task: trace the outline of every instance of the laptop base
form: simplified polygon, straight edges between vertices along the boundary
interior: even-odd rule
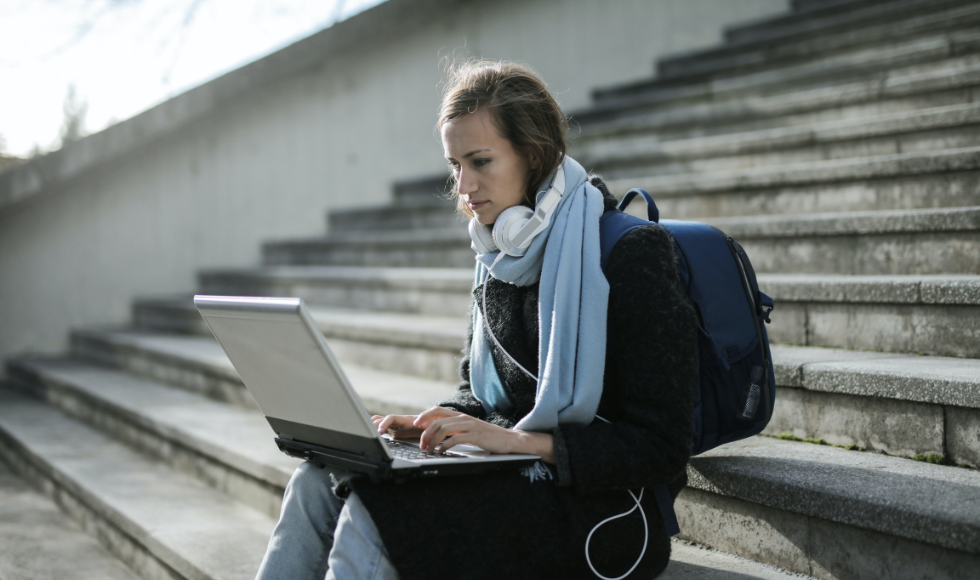
[[[509,469],[515,469],[533,464],[539,458],[524,458],[505,461],[474,461],[463,458],[435,463],[413,463],[396,460],[392,462],[378,460],[371,456],[357,455],[296,440],[276,437],[275,441],[280,450],[290,456],[306,460],[318,465],[331,467],[367,475],[372,482],[391,481],[398,483],[411,479],[440,476],[461,475]]]

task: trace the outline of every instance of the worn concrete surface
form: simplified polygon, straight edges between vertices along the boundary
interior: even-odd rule
[[[667,57],[658,61],[658,76],[671,78],[710,73],[726,74],[737,68],[808,57],[818,51],[843,49],[858,44],[908,37],[923,32],[948,27],[951,22],[972,23],[980,11],[974,6],[964,6],[954,2],[945,2],[946,6],[931,0],[911,0],[902,2],[894,2],[886,6],[859,6],[844,4],[828,5],[819,1],[809,5],[794,2],[794,7],[805,12],[796,12],[760,25],[745,27],[741,41],[729,36],[730,45]],[[814,8],[819,16],[822,33],[813,36],[801,35],[791,27],[780,26],[782,20],[805,17],[811,20],[815,17]],[[777,43],[761,41],[749,32],[749,28],[761,29],[770,35],[777,31],[790,36]],[[845,25],[859,20],[862,25],[857,29]],[[842,13],[827,18],[828,12],[836,9]],[[733,30],[744,30],[739,26]]]
[[[807,340],[812,345],[923,354],[936,356],[980,358],[980,329],[975,322],[980,315],[980,308],[971,306],[943,307],[928,306],[829,304],[806,305],[808,323]]]
[[[674,540],[672,544],[671,559],[666,570],[657,579],[664,580],[778,580],[801,579],[801,576],[732,555],[681,541]]]
[[[862,212],[812,213],[804,215],[783,216],[779,215],[712,219],[711,224],[717,226],[738,239],[797,237],[839,236],[861,234],[887,234],[974,231],[980,230],[980,208],[968,207],[964,208],[951,208],[904,210],[882,210]]]
[[[900,355],[893,357],[868,358],[863,360],[815,362],[802,366],[803,384],[810,390],[843,393],[980,409],[980,361],[973,359]]]
[[[883,580],[920,580],[924,579],[973,580],[980,565],[980,558],[976,554],[942,548],[859,528],[847,526],[815,518],[809,518],[811,574],[817,578],[832,580],[865,580],[871,578],[879,578]]]
[[[287,266],[206,271],[199,275],[200,285],[198,292],[204,294],[257,295],[268,296],[294,296],[303,298],[310,304],[329,305],[335,307],[435,315],[450,315],[465,316],[468,311],[473,277],[472,268],[437,268],[427,269],[324,266],[291,267]]]
[[[720,169],[729,164],[746,167],[780,159],[801,162],[816,160],[818,153],[823,156],[842,157],[853,153],[853,141],[864,144],[873,139],[890,148],[884,149],[876,148],[877,154],[894,154],[915,142],[915,137],[924,132],[948,129],[943,135],[957,135],[961,128],[967,133],[971,125],[980,123],[980,108],[973,102],[917,111],[883,115],[869,119],[848,119],[706,136],[673,136],[644,131],[634,134],[606,134],[599,132],[586,133],[574,145],[572,155],[583,164],[602,166],[628,159],[639,159],[665,166],[669,161],[689,158],[706,163],[713,161],[712,165],[686,164],[689,169]],[[780,157],[755,157],[766,152]],[[969,138],[959,146],[969,146]],[[865,149],[863,157],[873,152]]]
[[[383,232],[360,232],[307,240],[272,242],[263,245],[263,263],[269,265],[291,264],[304,265],[317,265],[324,264],[352,266],[357,265],[374,267],[473,268],[473,254],[465,227],[455,227],[441,230],[408,230]]]
[[[433,228],[440,229],[465,224],[467,219],[457,211],[455,205],[448,197],[448,193],[451,189],[447,177],[431,179],[420,183],[426,183],[423,190],[412,193],[398,194],[399,186],[395,184],[396,194],[395,202],[389,204],[334,210],[327,214],[328,232],[335,233],[342,233],[367,230],[380,231],[404,229],[424,229]]]
[[[777,305],[772,324],[767,327],[771,341],[802,345],[956,357],[980,358],[980,328],[974,322],[980,314],[980,307],[976,303],[977,278],[973,276],[927,277],[917,281],[911,276],[850,277],[826,275],[792,275],[760,274],[760,288],[773,297]],[[924,302],[922,288],[933,283],[937,292],[929,294],[929,303]]]
[[[762,437],[755,437],[715,449],[691,460],[689,474],[691,487],[793,513],[872,530],[946,549],[980,556],[980,471],[941,466],[867,452],[859,452],[805,443],[794,443]]]
[[[85,333],[92,342],[88,350],[98,360],[105,360],[107,351],[115,364],[131,372],[194,391],[201,392],[219,400],[234,402],[246,408],[254,408],[254,402],[244,389],[240,378],[219,344],[211,338],[194,336],[164,335],[137,331],[118,330],[114,331],[89,331]],[[443,382],[409,376],[403,372],[393,373],[349,363],[349,359],[339,356],[346,374],[370,411],[380,413],[387,412],[410,413],[427,408],[450,394],[458,380],[455,374],[451,380]],[[216,391],[208,387],[219,380],[223,390]],[[381,356],[376,358],[375,366],[384,366]],[[423,365],[419,371],[421,375],[427,372]],[[330,340],[332,349],[337,341]],[[233,394],[226,394],[223,389],[228,389]]]
[[[980,270],[980,210],[973,208],[944,208],[793,215],[769,215],[746,217],[711,218],[704,220],[739,240],[750,256],[756,272],[826,273],[840,275],[895,275],[974,274]],[[279,263],[369,263],[381,265],[423,267],[440,263],[465,269],[472,264],[472,254],[465,254],[468,236],[461,225],[455,228],[352,232],[343,236],[333,235],[317,240],[275,243],[266,246],[267,259]],[[202,280],[205,292],[240,292],[242,274],[227,270],[223,276],[207,275]],[[280,277],[262,276],[267,282],[288,280],[295,285],[298,277],[308,280],[315,275],[282,269]]]
[[[900,579],[905,580],[965,580],[973,578],[980,560],[978,554],[946,549],[928,544],[760,505],[735,498],[688,488],[683,491],[675,504],[683,536],[696,536],[699,543],[747,558],[774,562],[790,571],[826,580]]]
[[[790,302],[831,302],[952,305],[968,306],[980,304],[980,276],[947,274],[941,275],[885,275],[875,276],[791,274],[761,274],[759,278],[760,288],[777,293],[782,300]]]
[[[946,407],[946,452],[952,461],[971,465],[976,468],[980,468],[980,414],[973,408]]]
[[[0,462],[0,578],[7,580],[62,580],[68,578],[82,580],[136,580],[140,577],[111,554],[62,512],[49,500],[33,490],[28,483],[14,475],[6,464]]]
[[[896,275],[974,274],[980,270],[980,230],[969,232],[927,232],[912,234],[859,234],[843,233],[831,236],[799,236],[764,238],[743,238],[723,227],[722,231],[736,238],[751,258],[753,267],[757,273],[780,273],[852,275]]]
[[[650,191],[656,191],[658,196],[683,195],[694,193],[730,191],[753,188],[771,188],[820,182],[857,181],[890,177],[898,175],[921,174],[961,171],[971,171],[980,168],[980,147],[963,148],[932,152],[919,152],[863,158],[837,159],[804,163],[793,166],[759,167],[730,172],[703,174],[669,175],[654,177],[630,177],[631,187],[641,187]],[[618,179],[610,182],[610,188],[626,191],[630,187],[622,188],[627,184]]]
[[[310,313],[321,330],[328,339],[334,338],[444,351],[458,354],[466,332],[467,320],[461,317],[422,315],[406,313],[359,311],[336,308],[322,307],[310,307]]]
[[[880,398],[825,393],[787,387],[778,390],[774,414],[764,433],[775,435],[788,433],[798,437],[823,439],[832,444],[843,445],[855,444],[865,448],[905,457],[926,453],[944,454],[944,415],[942,406]],[[974,414],[980,416],[980,410],[974,410]]]
[[[596,109],[604,110],[618,106],[624,108],[631,106],[650,105],[656,101],[662,104],[683,99],[690,101],[714,99],[718,100],[765,95],[807,88],[824,88],[828,85],[839,85],[850,81],[885,76],[889,70],[905,68],[950,57],[957,52],[953,46],[975,42],[979,35],[967,27],[962,30],[946,30],[941,33],[932,33],[857,46],[837,51],[818,52],[803,60],[743,69],[730,74],[688,78],[686,83],[659,83],[656,79],[603,90],[596,95]]]
[[[782,344],[772,344],[771,348],[777,385],[795,387],[805,387],[803,369],[809,364],[821,362],[833,362],[864,361],[876,358],[888,358],[902,356],[894,354],[875,352],[800,346],[794,346]]]
[[[281,453],[273,441],[275,435],[261,413],[238,408],[122,372],[67,359],[53,359],[23,363],[21,379],[30,379],[37,393],[59,410],[188,474],[222,492],[273,517],[278,516],[283,490],[298,461]]]
[[[5,394],[0,410],[0,454],[30,480],[39,483],[45,480],[48,492],[62,498],[58,502],[76,506],[75,514],[86,528],[102,529],[102,539],[118,558],[134,558],[130,564],[149,577],[175,577],[166,570],[188,579],[253,579],[275,522],[269,517],[158,463],[64,416],[40,402],[20,399]]]
[[[692,220],[721,217],[786,214],[793,215],[816,213],[973,206],[980,204],[980,175],[973,171],[943,173],[893,177],[839,184],[829,187],[825,184],[806,184],[734,191],[696,193],[674,196],[665,196],[657,192],[656,201],[664,217]],[[622,195],[632,186],[634,179],[624,179],[612,192]]]
[[[809,568],[806,551],[807,533],[805,518],[775,508],[754,504],[690,487],[681,492],[675,503],[682,538],[693,540],[719,550],[796,572],[808,573]]]

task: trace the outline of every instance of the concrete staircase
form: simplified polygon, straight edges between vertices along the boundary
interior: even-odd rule
[[[770,332],[779,390],[768,434],[692,458],[689,487],[677,502],[683,536],[665,578],[789,578],[785,571],[822,578],[976,578],[980,565],[980,385],[980,3],[962,0],[796,0],[787,15],[729,29],[723,46],[662,60],[650,81],[596,91],[594,107],[572,114],[577,126],[572,156],[603,175],[617,195],[638,185],[653,192],[663,217],[712,222],[743,242],[759,275],[760,286],[777,301]],[[39,528],[14,524],[45,519],[69,539],[49,543],[92,554],[92,577],[209,579],[254,577],[295,461],[279,453],[239,378],[186,296],[138,299],[129,327],[76,329],[66,356],[8,360],[9,385],[0,391],[0,457],[15,475],[0,471],[1,506],[25,504],[23,511],[0,508],[0,578],[58,576],[57,558],[22,553]],[[452,392],[470,298],[473,257],[463,223],[423,180],[398,189],[391,205],[331,212],[325,238],[266,243],[261,267],[200,272],[198,293],[301,296],[313,306],[314,317],[372,412],[416,412]]]

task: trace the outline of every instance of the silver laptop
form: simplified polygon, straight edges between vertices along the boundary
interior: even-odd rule
[[[539,460],[536,455],[492,454],[470,446],[452,449],[443,454],[426,454],[420,450],[417,442],[398,441],[378,434],[362,401],[353,388],[302,300],[298,298],[211,296],[197,295],[194,302],[276,434],[275,442],[283,452],[321,464],[367,474],[376,480],[448,475],[524,466]]]

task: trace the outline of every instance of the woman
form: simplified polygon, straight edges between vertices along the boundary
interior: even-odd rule
[[[462,380],[452,398],[417,416],[373,417],[379,431],[399,437],[420,437],[421,448],[441,452],[466,442],[494,452],[534,453],[543,458],[531,469],[410,481],[403,484],[376,483],[303,464],[287,486],[282,513],[258,577],[263,578],[533,578],[652,578],[666,567],[671,549],[655,499],[641,490],[665,482],[673,499],[686,483],[685,468],[692,444],[692,418],[697,359],[697,316],[679,280],[672,241],[666,230],[652,224],[627,233],[612,250],[603,275],[599,262],[599,218],[604,211],[615,211],[616,201],[598,177],[587,178],[584,168],[565,155],[567,120],[541,80],[525,67],[506,63],[467,62],[452,69],[438,120],[446,156],[451,166],[459,209],[469,217],[478,254],[473,313],[460,371]],[[546,223],[526,248],[493,251],[492,227],[522,207],[535,208],[561,167],[565,190]],[[606,519],[628,512],[625,516],[596,527]]]

